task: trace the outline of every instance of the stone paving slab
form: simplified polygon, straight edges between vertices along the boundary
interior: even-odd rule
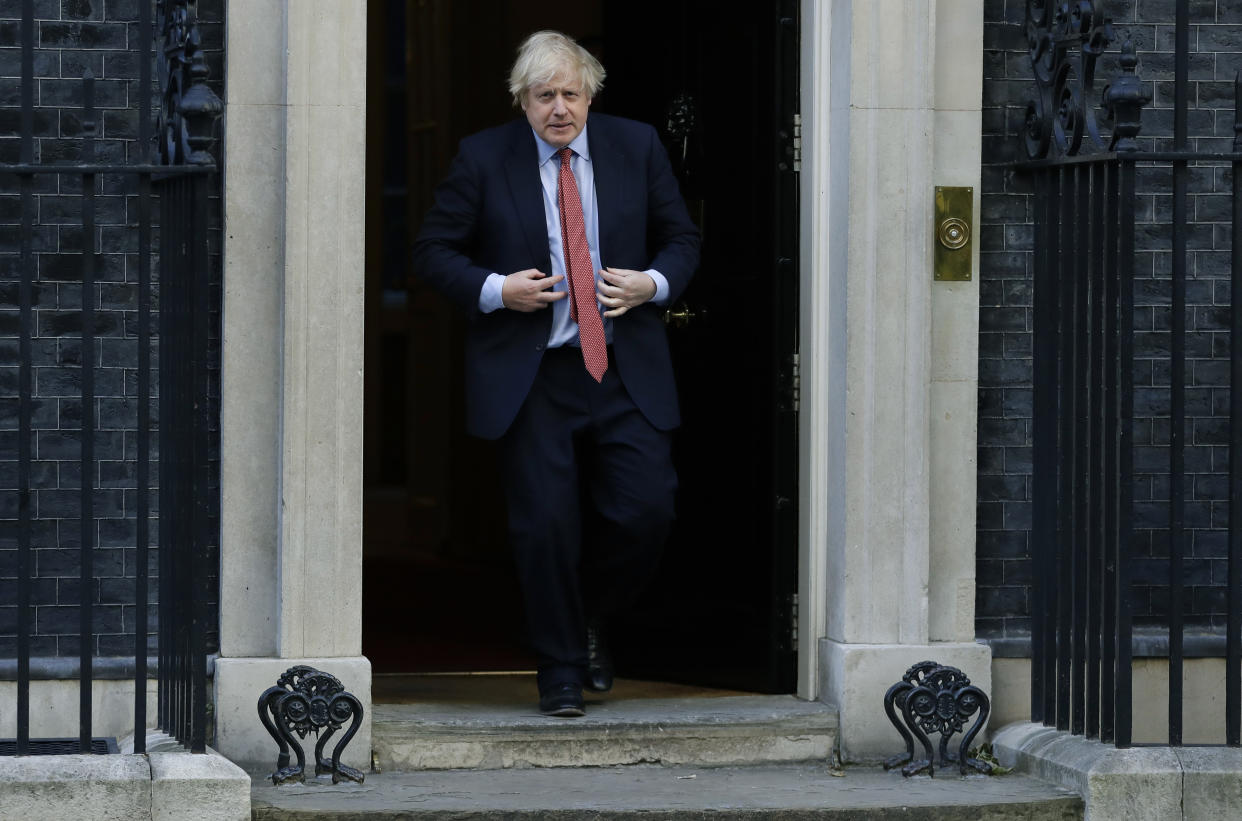
[[[332,785],[329,780],[276,787],[256,776],[251,794],[255,821],[435,819],[580,819],[641,818],[647,821],[714,819],[835,818],[862,821],[896,818],[917,821],[1064,821],[1083,819],[1079,796],[1024,776],[984,777],[946,773],[933,779],[923,776],[908,779],[875,767],[845,769],[840,777],[833,776],[823,764],[713,768],[640,766],[568,769],[466,770],[371,774],[364,785]]]
[[[1242,749],[1223,747],[1188,747],[1138,746],[1119,749],[1110,744],[1062,732],[1036,723],[1022,722],[1007,725],[992,737],[997,757],[1006,765],[1079,793],[1085,799],[1086,817],[1092,821],[1236,821],[1242,817]]]

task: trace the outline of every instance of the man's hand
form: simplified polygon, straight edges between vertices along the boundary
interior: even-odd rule
[[[535,269],[527,269],[507,275],[502,287],[502,302],[505,308],[525,312],[531,312],[544,308],[551,303],[567,297],[567,291],[552,291],[553,286],[565,279],[563,275],[549,276]]]
[[[605,268],[600,271],[602,280],[597,287],[597,299],[606,309],[603,316],[613,318],[623,315],[631,308],[636,307],[652,299],[656,293],[656,285],[653,279],[644,272],[626,269]]]

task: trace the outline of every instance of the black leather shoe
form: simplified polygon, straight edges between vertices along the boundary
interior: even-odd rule
[[[545,691],[541,691],[539,709],[542,714],[555,717],[579,717],[585,714],[582,688],[578,685],[570,683],[554,685]]]
[[[614,671],[613,664],[603,629],[599,624],[595,623],[588,626],[587,631],[587,640],[588,662],[585,684],[586,688],[594,692],[606,693],[611,690],[614,680]]]

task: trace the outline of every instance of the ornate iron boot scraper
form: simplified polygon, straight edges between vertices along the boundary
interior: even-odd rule
[[[304,738],[313,731],[319,739],[315,748],[315,776],[331,773],[333,783],[339,783],[342,778],[361,783],[366,776],[362,771],[340,764],[341,753],[360,727],[364,710],[356,696],[345,691],[340,681],[331,675],[307,666],[293,666],[278,679],[278,683],[264,692],[257,701],[260,720],[279,746],[278,769],[270,776],[274,784],[305,781],[305,752],[295,736]],[[324,749],[329,739],[351,718],[350,725],[333,749],[331,760],[324,758]],[[296,751],[297,764],[290,767],[290,746]]]
[[[884,709],[890,721],[905,740],[906,752],[884,761],[885,770],[902,765],[902,774],[907,777],[926,771],[929,776],[934,776],[934,755],[929,733],[941,733],[939,748],[939,766],[945,767],[952,763],[959,763],[961,775],[966,775],[969,768],[984,774],[992,774],[992,764],[968,757],[969,745],[984,725],[990,712],[990,703],[986,694],[958,669],[930,661],[922,661],[910,667],[899,682],[890,687],[884,697]],[[968,720],[977,713],[975,720],[963,737],[956,754],[948,750],[949,738],[961,730]],[[918,738],[924,749],[924,759],[914,760],[914,737]],[[896,710],[901,710],[904,724],[898,720]]]

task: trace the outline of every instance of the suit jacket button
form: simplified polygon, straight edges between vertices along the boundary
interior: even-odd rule
[[[535,347],[536,351],[543,351],[545,348],[545,344],[543,343],[537,343]]]

